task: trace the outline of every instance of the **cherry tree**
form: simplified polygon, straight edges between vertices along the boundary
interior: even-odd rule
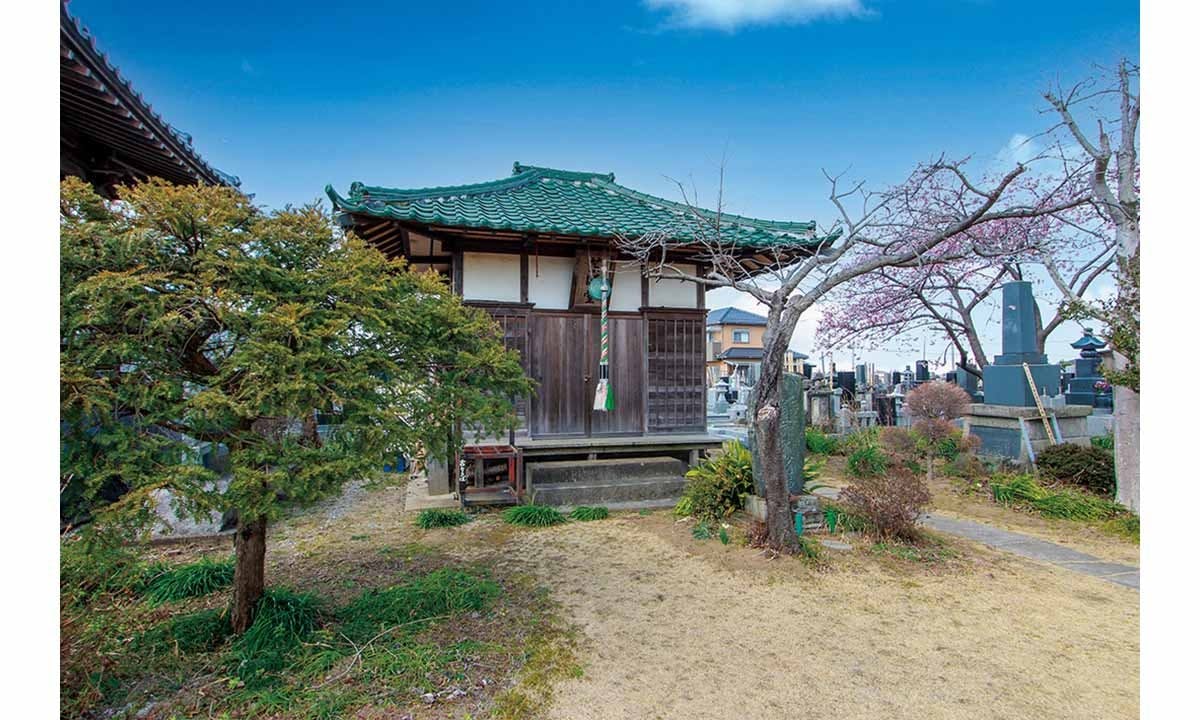
[[[1080,314],[1097,316],[1108,324],[1107,337],[1114,351],[1114,368],[1105,371],[1114,386],[1115,450],[1119,501],[1137,512],[1140,502],[1140,383],[1138,370],[1140,357],[1140,323],[1139,284],[1140,230],[1139,149],[1140,93],[1134,87],[1140,68],[1123,59],[1107,81],[1089,80],[1067,87],[1060,86],[1047,91],[1043,96],[1061,122],[1052,130],[1059,135],[1063,147],[1076,147],[1089,164],[1088,199],[1100,217],[1109,224],[1119,267],[1117,298],[1099,308],[1079,301],[1073,304]],[[1095,126],[1094,136],[1084,129],[1085,124]]]
[[[619,237],[620,248],[643,262],[651,275],[692,281],[708,288],[731,287],[749,294],[768,308],[760,379],[756,387],[752,419],[766,494],[768,544],[780,552],[794,552],[799,546],[793,523],[779,437],[782,370],[788,343],[802,315],[836,289],[858,278],[888,268],[918,268],[989,251],[979,243],[986,235],[970,231],[996,221],[1034,218],[1062,212],[1082,202],[1068,192],[1076,179],[1072,176],[1036,195],[1021,191],[1021,179],[1040,158],[1017,164],[988,184],[977,184],[967,173],[964,162],[942,158],[918,165],[902,184],[871,191],[863,181],[847,184],[842,175],[825,174],[836,219],[807,238],[781,233],[771,246],[754,248],[749,259],[747,248],[733,241],[724,231],[727,226],[719,201],[715,212],[700,209],[680,185],[685,202],[674,227],[659,228],[636,237]],[[669,251],[696,251],[702,272],[688,273],[665,261]]]
[[[1047,338],[1072,315],[1065,304],[1080,300],[1101,278],[1111,276],[1116,257],[1115,244],[1103,221],[1088,207],[1081,206],[1053,215],[997,221],[970,230],[980,251],[910,268],[883,268],[842,286],[832,294],[818,327],[816,339],[818,347],[833,349],[855,343],[876,347],[910,343],[932,332],[946,339],[958,359],[957,366],[982,378],[981,370],[989,364],[980,329],[983,311],[991,307],[995,292],[1008,280],[1042,280],[1056,309],[1047,320],[1037,311],[1037,349],[1044,351]],[[1076,186],[1067,188],[1067,196],[1078,196],[1087,190],[1079,185],[1079,163],[1057,166],[1063,172],[1076,177]]]

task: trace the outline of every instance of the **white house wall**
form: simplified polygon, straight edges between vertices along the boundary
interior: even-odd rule
[[[529,275],[528,298],[536,309],[568,309],[571,283],[575,265],[575,258],[545,257],[535,258],[531,256],[529,260]],[[519,271],[516,289],[519,296]]]
[[[520,302],[520,255],[512,254],[465,252],[463,256],[463,299],[507,302]],[[529,257],[528,301],[540,310],[561,310],[570,308],[570,288],[577,261],[573,257]],[[637,312],[642,304],[640,267],[630,263],[619,263],[615,269],[610,310],[618,312]],[[665,278],[649,281],[649,306],[664,308],[697,308],[696,285],[690,281]],[[680,264],[679,270],[693,275],[697,271],[694,265]],[[671,272],[664,268],[664,276]]]
[[[693,282],[686,280],[668,279],[671,274],[669,269],[664,268],[663,273],[664,277],[656,281],[651,280],[649,288],[649,304],[653,307],[691,308],[697,308],[697,297],[696,286]],[[694,275],[696,271],[695,265],[678,264],[679,270],[690,275]]]
[[[508,302],[520,302],[520,259],[519,255],[488,253],[464,253],[462,279],[464,300],[484,300]],[[532,277],[530,290],[532,295]]]
[[[637,312],[641,306],[641,278],[640,265],[635,264],[617,263],[613,280],[613,292],[610,302],[610,310],[620,312]]]

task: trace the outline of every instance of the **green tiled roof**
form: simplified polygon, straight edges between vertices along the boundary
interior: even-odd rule
[[[682,242],[695,237],[693,210],[686,205],[644,194],[617,184],[613,174],[566,171],[514,163],[511,177],[477,184],[416,189],[395,189],[352,183],[348,197],[341,196],[330,185],[325,188],[337,211],[442,226],[603,237],[622,235],[636,237],[653,231],[665,231]],[[815,237],[815,222],[777,222],[721,213],[722,236],[728,241],[749,248],[784,245],[816,248],[824,238]],[[710,218],[717,215],[713,211],[699,210]]]

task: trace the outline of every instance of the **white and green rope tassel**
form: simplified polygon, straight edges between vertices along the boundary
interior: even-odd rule
[[[599,376],[594,399],[593,409],[597,411],[612,411],[615,405],[613,390],[609,382],[609,353],[608,320],[607,315],[611,286],[607,276],[607,259],[601,262],[601,307]]]

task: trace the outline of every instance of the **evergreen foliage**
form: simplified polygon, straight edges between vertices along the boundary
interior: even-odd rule
[[[234,188],[172,185],[157,180],[120,190],[120,202],[106,202],[86,183],[70,177],[61,184],[60,366],[61,468],[65,522],[90,517],[89,531],[122,540],[152,526],[161,491],[170,491],[178,512],[201,519],[235,510],[243,524],[275,520],[291,505],[305,505],[338,492],[344,482],[370,474],[397,454],[443,456],[460,441],[458,425],[487,435],[506,431],[514,419],[510,397],[531,390],[515,352],[505,350],[499,329],[484,311],[464,305],[437,274],[415,272],[351,235],[342,235],[319,205],[264,212]]]

